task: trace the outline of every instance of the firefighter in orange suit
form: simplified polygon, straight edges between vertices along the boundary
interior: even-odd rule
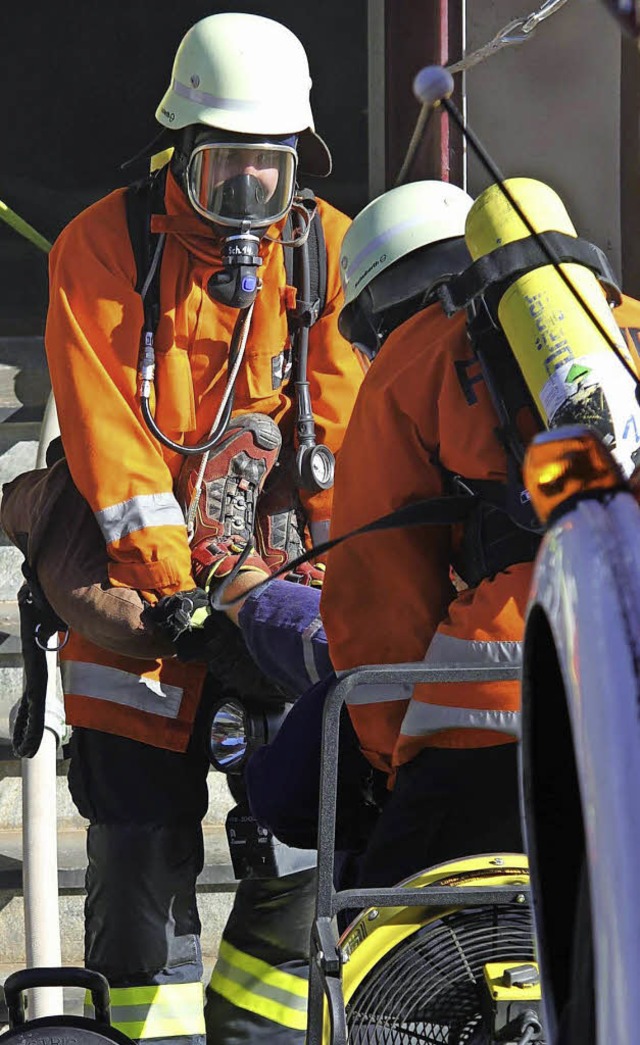
[[[488,492],[494,506],[497,491],[508,489],[508,457],[498,435],[500,424],[469,337],[464,312],[448,318],[436,302],[385,335],[393,315],[394,291],[405,283],[412,263],[403,240],[411,210],[404,206],[404,226],[393,207],[408,185],[376,200],[355,218],[343,244],[341,260],[346,302],[340,328],[371,364],[352,415],[337,468],[332,536],[342,535],[409,503],[470,489]],[[463,523],[379,531],[348,540],[330,552],[320,606],[331,658],[338,675],[359,665],[423,661],[427,666],[489,669],[520,665],[524,617],[538,536],[515,523],[510,515],[490,507]],[[361,886],[392,884],[423,868],[463,854],[521,849],[517,779],[518,681],[497,680],[354,689],[348,707],[362,750],[374,767],[387,773],[393,790],[364,853],[359,874]],[[625,297],[613,314],[633,354],[640,317],[640,303]]]
[[[313,129],[308,65],[302,45],[290,31],[270,19],[245,14],[216,14],[196,23],[185,36],[176,54],[171,83],[155,114],[165,131],[153,151],[172,146],[172,159],[146,192],[115,191],[83,212],[62,232],[51,253],[46,347],[65,451],[74,481],[95,515],[105,541],[111,585],[139,590],[151,605],[183,592],[195,603],[215,572],[230,569],[253,531],[256,501],[283,445],[296,454],[296,402],[292,393],[289,318],[297,296],[286,271],[282,240],[296,185],[296,169],[325,176],[332,166],[328,149]],[[67,719],[73,727],[70,789],[89,825],[86,921],[86,963],[110,979],[114,1025],[136,1040],[204,1042],[201,943],[194,885],[203,865],[201,820],[207,809],[207,760],[198,725],[212,684],[204,662],[134,660],[106,651],[73,633],[61,657]],[[286,893],[295,936],[278,947],[278,928],[257,954],[228,941],[224,970],[208,997],[207,1040],[239,1042],[261,1034],[278,1041],[301,1040],[306,980],[277,967],[283,951],[305,966],[313,873],[304,870],[261,899],[260,883],[240,883],[245,906],[255,901],[254,926],[287,919],[277,908],[278,891]],[[321,222],[326,248],[326,290],[323,309],[309,332],[308,388],[318,442],[337,452],[361,379],[360,369],[336,324],[342,301],[337,253],[349,219],[320,199],[313,220]],[[261,546],[248,559],[266,572],[288,552],[294,514],[299,542],[327,534],[332,498],[328,482],[300,494],[300,504],[281,514],[288,526],[278,530],[267,517]],[[206,466],[201,494],[195,479],[203,455],[185,458],[179,450],[200,444],[226,426]],[[146,266],[142,271],[134,240],[141,214]],[[245,324],[235,346],[236,375],[229,354],[241,311]],[[294,579],[318,584],[318,570]],[[155,326],[140,332],[155,307]],[[275,58],[265,75],[265,54]],[[296,887],[304,908],[296,912]],[[194,508],[190,532],[184,520]]]

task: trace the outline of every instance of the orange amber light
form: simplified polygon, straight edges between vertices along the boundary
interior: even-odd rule
[[[567,426],[538,434],[528,447],[523,468],[524,484],[530,495],[532,504],[541,522],[545,524],[551,515],[564,501],[588,491],[614,489],[624,485],[624,477],[618,465],[594,429],[581,426]]]

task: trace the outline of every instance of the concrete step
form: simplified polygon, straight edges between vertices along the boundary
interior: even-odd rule
[[[42,337],[0,337],[0,422],[40,422],[51,387]]]
[[[21,568],[24,558],[18,548],[8,543],[2,544],[0,541],[0,606],[4,609],[6,603],[15,603],[18,591],[24,580]],[[13,622],[14,630],[12,634],[16,634],[15,630],[16,614],[11,607],[6,606],[6,624]]]
[[[41,424],[39,420],[10,420],[0,423],[0,483],[8,482],[23,472],[34,468],[40,436]]]
[[[17,602],[13,600],[0,602],[0,668],[3,663],[2,658],[21,656],[19,612]]]
[[[235,888],[235,880],[230,862],[224,824],[211,822],[204,825],[205,851],[205,866],[198,880],[199,886],[215,892],[227,892]],[[70,893],[84,890],[86,863],[86,828],[58,830],[58,880],[60,892]],[[22,834],[21,830],[0,828],[0,891],[22,891]]]

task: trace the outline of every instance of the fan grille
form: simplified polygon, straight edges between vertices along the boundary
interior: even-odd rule
[[[358,986],[347,1006],[347,1021],[350,1045],[482,1045],[489,1040],[482,1029],[481,1000],[483,993],[483,967],[488,962],[534,960],[530,909],[495,906],[460,910],[427,924],[384,956]]]

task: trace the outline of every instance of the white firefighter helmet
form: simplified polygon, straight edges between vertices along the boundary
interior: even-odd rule
[[[166,128],[174,131],[197,123],[230,132],[248,135],[252,142],[263,136],[299,135],[298,152],[301,170],[309,174],[324,176],[331,172],[331,157],[326,144],[316,133],[309,100],[311,81],[306,53],[300,41],[288,28],[269,18],[245,13],[220,13],[203,18],[190,28],[179,45],[173,66],[171,83],[156,111],[156,120]]]
[[[354,219],[345,236],[341,248],[340,269],[345,305],[349,305],[367,286],[370,282],[392,265],[411,252],[438,242],[464,236],[466,218],[474,200],[462,189],[449,183],[433,180],[426,180],[398,186],[370,202]]]

